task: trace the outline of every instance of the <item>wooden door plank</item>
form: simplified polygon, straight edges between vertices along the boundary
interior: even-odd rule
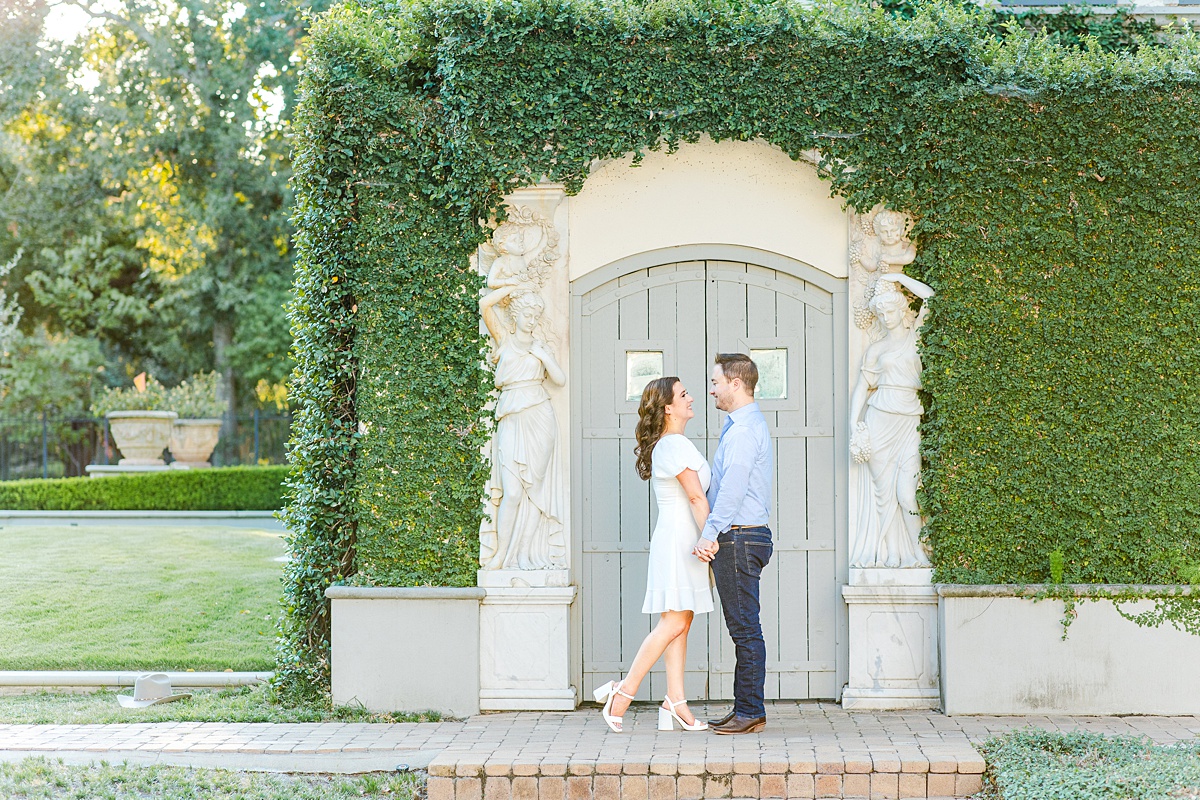
[[[776,540],[782,547],[804,542],[813,536],[807,525],[807,463],[805,439],[788,437],[776,439],[776,510],[778,521]],[[808,660],[809,611],[808,604],[808,560],[806,552],[780,552],[780,574],[787,577],[779,583],[778,601],[782,618],[778,654],[779,661],[786,663],[800,663]],[[804,353],[805,307],[800,300],[784,295],[776,295],[776,328],[778,337],[789,341],[788,345]],[[807,672],[786,672],[779,675],[781,697],[802,699],[809,697],[809,681]],[[802,394],[799,410],[779,411],[777,417],[780,428],[804,428],[805,413]],[[789,377],[789,384],[802,393],[806,388],[804,358],[798,358],[793,362],[799,365],[798,375]]]
[[[786,544],[802,541],[813,536],[807,525],[807,471],[804,440],[797,438],[778,439],[776,470],[778,492],[776,496],[779,525],[779,541]],[[777,418],[781,429],[802,430],[806,428],[805,396],[807,385],[804,353],[806,348],[805,305],[795,298],[777,295],[777,325],[778,337],[789,341],[789,348],[798,348],[800,357],[794,360],[799,367],[797,376],[789,376],[789,383],[800,393],[798,410],[778,411]]]
[[[584,584],[581,588],[583,596],[584,654],[584,691],[616,676],[610,672],[590,669],[588,665],[609,661],[620,653],[622,644],[618,597],[622,588],[619,555],[590,553],[585,544],[596,531],[616,531],[619,527],[619,442],[615,440],[592,440],[585,436],[580,443],[584,473],[580,478],[584,545],[582,552]],[[618,332],[618,309],[614,304],[582,319],[582,352],[587,354],[589,369],[579,371],[576,378],[582,380],[582,425],[585,429],[611,423],[615,412],[613,378],[617,370],[613,347],[595,345],[614,341]]]
[[[736,352],[739,348],[739,340],[745,336],[747,322],[746,293],[744,285],[728,281],[715,281],[710,277],[708,281],[708,341],[710,350],[714,353]],[[715,270],[739,272],[745,272],[746,264],[721,261],[709,261],[705,263],[710,274]],[[719,437],[726,415],[718,412],[709,422],[709,434],[715,442]]]
[[[708,347],[712,353],[736,352],[739,348],[739,340],[745,336],[747,317],[745,285],[729,281],[715,281],[712,276],[714,271],[745,272],[746,264],[722,261],[708,261],[705,267],[710,277],[707,282],[707,335]],[[710,639],[711,663],[719,667],[710,677],[710,685],[716,687],[715,699],[732,699],[736,652],[722,619],[715,627],[714,639]],[[709,436],[714,457],[722,426],[727,416],[724,412],[716,412],[709,419]]]
[[[837,656],[836,619],[838,598],[835,551],[809,551],[808,556],[809,578],[809,660],[835,661]],[[809,419],[833,425],[834,337],[832,318],[808,308],[806,312],[806,373],[808,377],[806,403]],[[836,531],[834,478],[836,466],[834,447],[839,437],[822,438],[810,437],[807,442],[808,501],[809,529],[813,535]],[[811,673],[809,682],[810,696],[820,698],[837,697],[834,673]]]

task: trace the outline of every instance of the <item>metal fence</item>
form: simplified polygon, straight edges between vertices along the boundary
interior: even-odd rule
[[[115,464],[121,456],[110,435],[107,419],[101,418],[57,418],[44,416],[31,418],[0,417],[0,480],[86,476],[85,467],[90,464]],[[286,443],[289,437],[292,418],[290,414],[267,414],[257,411],[227,419],[221,438],[211,458],[213,466],[284,464]]]

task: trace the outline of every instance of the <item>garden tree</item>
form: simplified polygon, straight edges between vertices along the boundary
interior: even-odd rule
[[[103,353],[97,341],[91,338],[51,332],[40,326],[30,333],[17,332],[8,346],[9,357],[0,368],[0,416],[32,417],[44,413],[53,418],[68,417],[86,417],[93,393],[97,389],[91,377],[105,370]]]
[[[18,326],[22,314],[22,310],[14,297],[10,298],[4,288],[0,287],[0,366],[8,362],[12,345],[19,333]],[[19,250],[11,260],[0,266],[0,281],[4,280],[20,260],[22,254]],[[0,383],[0,391],[3,391],[3,383]]]
[[[20,15],[24,37],[6,34],[0,42],[3,85],[10,98],[0,101],[0,121],[17,144],[0,163],[0,173],[16,174],[0,206],[10,247],[20,242],[36,253],[26,272],[31,318],[48,320],[53,328],[97,336],[123,363],[149,369],[168,381],[201,369],[217,368],[231,406],[249,396],[258,382],[279,383],[289,374],[289,330],[283,311],[291,276],[287,142],[282,134],[290,108],[304,10],[272,0],[248,6],[229,0],[133,0],[119,4],[66,1],[86,12],[96,24],[74,43],[59,46],[45,41],[30,49],[27,21],[45,15],[46,5],[26,0]]]

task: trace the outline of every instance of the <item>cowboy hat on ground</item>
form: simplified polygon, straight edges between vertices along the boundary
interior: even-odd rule
[[[133,695],[118,695],[117,699],[121,706],[128,708],[138,708],[163,703],[192,697],[190,693],[181,693],[173,694],[169,676],[163,673],[149,673],[138,676],[135,681]]]

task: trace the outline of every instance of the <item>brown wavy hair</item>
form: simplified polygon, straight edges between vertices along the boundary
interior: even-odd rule
[[[671,404],[674,398],[674,385],[681,379],[673,376],[667,376],[650,381],[644,389],[638,410],[639,420],[635,429],[636,446],[634,452],[636,459],[636,470],[641,480],[648,480],[651,475],[653,450],[665,430],[665,407]]]

